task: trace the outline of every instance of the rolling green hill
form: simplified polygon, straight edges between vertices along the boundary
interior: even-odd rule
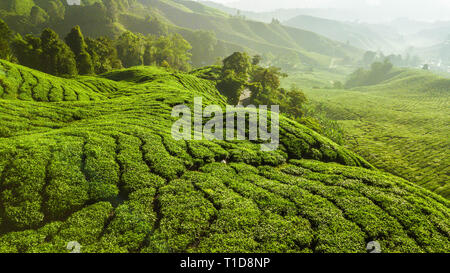
[[[191,44],[196,42],[194,32],[200,30],[214,32],[219,41],[217,57],[224,57],[235,51],[247,51],[251,53],[268,54],[279,56],[284,56],[304,66],[315,66],[328,67],[332,59],[347,63],[351,63],[361,58],[363,51],[343,43],[336,42],[312,32],[285,26],[278,23],[268,24],[231,16],[223,12],[192,1],[178,0],[137,0],[129,1],[120,8],[112,8],[105,5],[101,6],[100,1],[92,1],[93,5],[77,6],[61,6],[56,14],[50,14],[50,8],[47,12],[40,9],[32,17],[30,12],[19,12],[10,7],[0,7],[0,17],[14,30],[20,33],[40,33],[44,27],[49,26],[54,29],[63,37],[68,33],[73,26],[79,25],[85,35],[93,37],[104,36],[116,37],[127,30],[144,34],[157,34],[160,27],[166,28],[171,32],[177,32],[183,35]],[[30,0],[30,6],[34,2]]]
[[[186,10],[178,6],[173,5],[172,2],[175,2],[183,7],[188,8],[193,5],[192,1],[176,0],[177,1],[161,1],[141,0],[145,3],[151,3],[153,8],[157,9],[164,14],[164,17],[177,26],[193,29],[197,29],[210,30],[215,32],[218,38],[236,44],[241,45],[260,53],[285,54],[287,50],[298,54],[302,62],[322,66],[328,66],[332,57],[341,58],[356,59],[362,54],[361,50],[355,48],[342,43],[336,42],[311,32],[281,25],[276,23],[268,24],[244,19],[227,15],[217,16],[211,16],[210,13],[198,13],[198,9],[192,10]],[[195,3],[198,7],[203,5]]]
[[[84,252],[366,252],[366,243],[375,240],[380,241],[383,252],[450,252],[450,202],[440,196],[400,178],[376,170],[365,160],[305,127],[285,118],[280,119],[280,148],[275,152],[261,153],[259,143],[247,141],[174,141],[170,134],[172,106],[191,103],[194,96],[202,96],[205,104],[225,105],[225,101],[215,88],[215,83],[195,76],[152,67],[139,67],[110,72],[99,77],[81,77],[73,79],[60,79],[0,60],[0,252],[66,252],[67,242],[78,241]]]
[[[398,69],[393,69],[388,75],[384,82],[372,86],[356,87],[350,90],[314,89],[305,87],[305,92],[310,100],[326,113],[327,117],[338,121],[344,128],[346,132],[347,146],[361,155],[377,167],[407,179],[446,197],[450,198],[450,161],[448,156],[450,149],[450,110],[450,80],[436,76],[427,71]],[[329,82],[322,82],[319,77],[309,76],[318,79],[312,83],[317,86],[330,86]],[[309,82],[302,76],[295,76],[288,82]]]

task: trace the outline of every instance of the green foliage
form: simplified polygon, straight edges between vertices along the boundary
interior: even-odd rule
[[[146,18],[146,24],[147,22],[146,30],[150,32],[152,34],[158,36],[164,36],[169,34],[169,30],[168,25],[164,22],[158,17],[150,17],[150,16]]]
[[[180,104],[190,104],[195,96],[203,96],[205,104],[225,105],[225,100],[214,87],[215,82],[155,67],[138,67],[108,72],[101,77],[81,77],[74,79],[63,79],[0,60],[3,71],[0,105],[0,174],[0,252],[66,252],[67,242],[77,241],[82,245],[81,252],[301,252],[318,253],[343,252],[364,253],[367,241],[378,240],[384,252],[449,252],[449,204],[447,200],[400,178],[377,171],[363,159],[313,131],[284,116],[280,118],[280,149],[269,153],[261,152],[259,143],[248,141],[174,141],[170,135],[172,106]],[[60,99],[49,104],[47,96]],[[31,99],[25,99],[28,91]]]
[[[24,36],[29,33],[40,33],[44,27],[51,27],[62,37],[68,33],[73,26],[78,25],[82,28],[86,37],[97,38],[101,36],[116,38],[126,31],[147,35],[166,36],[171,33],[179,33],[193,45],[193,66],[212,65],[217,58],[222,58],[236,51],[247,51],[258,52],[275,56],[271,65],[278,66],[284,69],[296,69],[306,66],[328,66],[332,57],[350,60],[358,58],[362,52],[347,45],[332,41],[308,31],[286,27],[279,24],[269,24],[233,18],[219,11],[207,7],[199,3],[191,3],[187,1],[179,1],[175,2],[162,0],[143,1],[129,0],[85,0],[82,5],[67,5],[66,0],[33,0],[3,0],[0,6],[2,17],[13,30]],[[14,9],[10,9],[10,3],[23,7],[19,13]]]
[[[226,71],[222,72],[220,81],[218,81],[217,86],[218,90],[220,90],[222,94],[228,98],[229,103],[233,104],[231,105],[236,105],[239,101],[239,99],[244,88],[245,80],[243,80],[241,76],[240,78],[233,70],[224,70]]]
[[[250,58],[247,53],[236,52],[223,60],[222,72],[220,78],[218,82],[217,87],[228,99],[231,104],[236,105],[239,101],[243,90],[248,81],[251,65]]]
[[[306,116],[321,120],[325,126],[319,126],[325,130],[320,132],[339,143],[339,139],[343,140],[347,146],[361,155],[377,167],[411,181],[445,197],[450,198],[450,191],[449,176],[447,170],[450,163],[447,155],[449,123],[448,105],[449,101],[450,80],[436,76],[426,71],[402,69],[393,69],[387,80],[380,84],[366,87],[357,87],[350,90],[314,89],[305,88],[304,91],[312,104],[306,108],[307,112]],[[346,133],[339,138],[331,137],[343,130]]]
[[[41,59],[42,63],[41,70],[44,72],[55,75],[73,75],[77,74],[75,59],[74,54],[66,44],[60,40],[58,35],[54,31],[50,29],[44,29],[41,35],[41,44],[42,50]]]
[[[48,15],[51,22],[56,22],[59,20],[65,19],[64,18],[66,10],[66,7],[62,0],[34,0],[35,4],[44,10]]]
[[[143,37],[128,31],[120,36],[117,40],[116,45],[118,56],[122,62],[125,67],[130,67],[140,65],[142,65],[142,56],[144,44]]]
[[[253,87],[251,101],[257,104],[262,104],[266,105],[273,104],[278,104],[276,103],[271,103],[276,101],[282,91],[279,90],[280,86],[280,78],[284,76],[280,69],[275,67],[264,68],[259,66],[255,66],[252,71],[251,76],[251,83],[255,84],[256,82],[257,85]]]
[[[215,48],[217,47],[218,41],[215,34],[209,31],[194,31],[193,38],[189,39],[192,46],[192,62],[194,66],[198,67],[203,66],[214,63],[215,59]]]
[[[372,51],[366,51],[363,57],[363,59],[362,61],[364,66],[370,66],[375,60],[377,56],[377,53]]]
[[[250,71],[251,67],[250,57],[244,52],[245,53],[240,52],[236,52],[234,53],[223,60],[223,71],[224,73],[229,70],[234,71],[235,74],[239,77],[245,79],[247,79],[249,71]]]
[[[24,65],[28,67],[36,69],[40,69],[41,63],[40,59],[42,52],[41,43],[41,39],[37,37],[31,35],[27,35],[23,38],[18,33],[13,40],[11,46],[12,44],[12,49],[20,64]]]
[[[91,56],[87,51],[87,45],[85,42],[84,37],[79,26],[75,26],[71,31],[65,38],[66,43],[71,49],[75,56],[78,72],[78,73],[82,75],[91,74],[94,72],[94,69]]]
[[[382,82],[388,78],[391,71],[394,65],[387,59],[385,59],[384,62],[376,62],[372,63],[370,70],[358,69],[354,73],[350,75],[345,85],[346,88],[351,88],[355,87],[362,86],[374,85]]]
[[[0,58],[8,60],[10,58],[10,54],[11,54],[9,45],[11,38],[12,34],[8,26],[4,21],[0,19]]]
[[[289,92],[288,94],[289,98],[287,113],[291,115],[295,118],[301,118],[303,114],[302,108],[304,104],[305,104],[307,100],[305,95],[302,90],[296,87],[293,87]]]
[[[1,4],[0,3],[0,8],[3,9],[13,12],[20,15],[26,15],[30,14],[30,12],[34,4],[33,0],[3,0]]]
[[[147,65],[154,63],[160,66],[165,62],[172,68],[183,71],[187,71],[191,69],[189,63],[191,56],[189,52],[192,48],[190,44],[179,34],[171,34],[167,36],[162,36],[157,39],[150,41],[147,50],[149,51],[147,61]]]
[[[39,38],[28,35],[23,39],[20,35],[17,35],[12,43],[13,49],[20,63],[29,67],[54,75],[76,75],[77,73],[75,58],[74,54],[66,44],[60,40],[58,35],[51,29],[48,28],[44,30]]]
[[[48,21],[49,19],[49,17],[45,10],[38,6],[33,6],[30,13],[30,20],[33,25],[41,25]]]
[[[118,57],[117,51],[114,45],[114,41],[108,38],[104,37],[93,39],[88,37],[86,40],[87,48],[88,53],[91,57],[94,68],[94,72],[97,74],[101,74],[110,71],[114,69],[118,69],[122,68],[122,63]]]
[[[120,36],[116,42],[116,46],[119,57],[125,67],[128,67],[140,65],[155,65],[169,67],[173,68],[177,70],[186,71],[190,69],[189,61],[191,56],[192,55],[188,52],[191,48],[190,44],[179,34],[170,34],[166,36],[161,36],[157,38],[152,36],[145,37],[139,34],[134,34],[130,32],[126,32]]]

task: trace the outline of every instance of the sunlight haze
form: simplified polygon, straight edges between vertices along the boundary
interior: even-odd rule
[[[359,0],[306,0],[302,1],[292,0],[280,0],[276,1],[270,0],[210,0],[213,2],[224,4],[230,7],[251,11],[259,12],[264,11],[271,11],[279,9],[308,8],[325,8],[351,11],[353,18],[348,18],[349,20],[374,21],[385,21],[400,18],[406,18],[418,20],[434,21],[441,20],[446,20],[450,19],[450,1],[444,0],[431,0],[427,1],[419,0],[367,0],[363,1]]]

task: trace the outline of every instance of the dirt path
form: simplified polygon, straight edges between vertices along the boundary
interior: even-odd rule
[[[245,89],[241,94],[241,96],[240,96],[238,105],[242,105],[243,101],[249,98],[250,98],[251,94],[251,91],[249,89]]]

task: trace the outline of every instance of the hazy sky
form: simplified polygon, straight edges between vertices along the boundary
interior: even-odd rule
[[[362,14],[366,13],[377,14],[382,20],[403,17],[421,20],[446,20],[450,19],[450,0],[209,0],[220,3],[233,7],[245,10],[260,11],[268,11],[283,8],[337,8],[341,9],[352,10],[358,13]]]

